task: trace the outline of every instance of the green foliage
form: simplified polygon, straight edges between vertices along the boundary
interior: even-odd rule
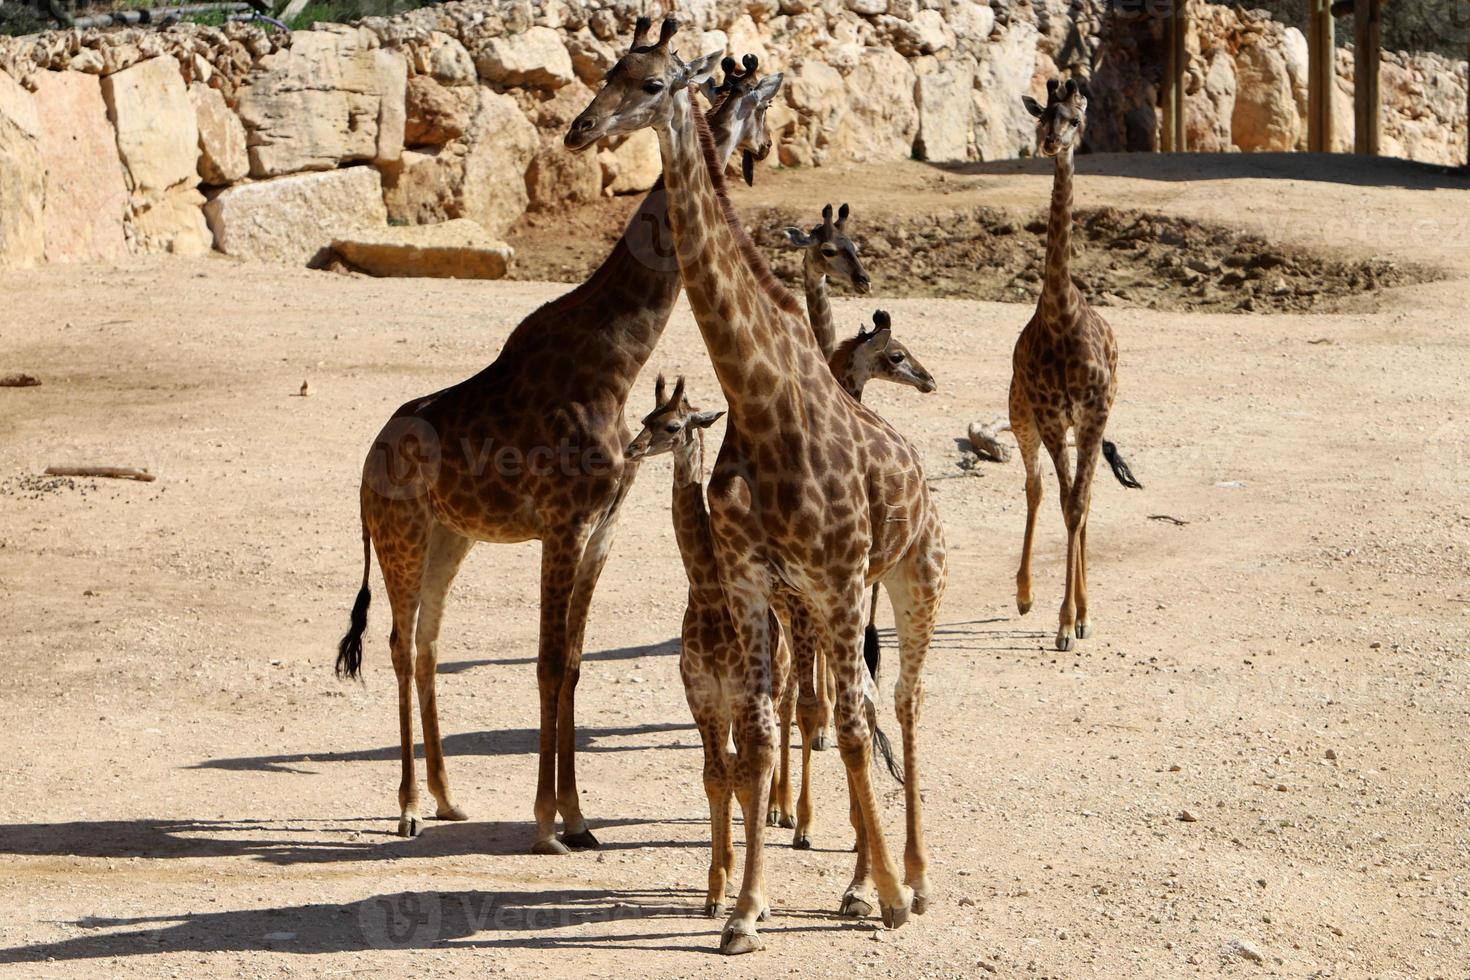
[[[25,4],[0,1],[0,35],[21,36],[40,32],[51,26],[46,18]]]

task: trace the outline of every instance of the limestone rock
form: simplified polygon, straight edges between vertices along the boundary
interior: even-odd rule
[[[469,53],[457,39],[441,32],[431,32],[426,43],[415,48],[412,60],[415,74],[429,77],[446,86],[464,86],[476,84],[477,76],[474,62]]]
[[[1294,150],[1303,132],[1303,121],[1296,104],[1284,49],[1260,36],[1257,43],[1247,44],[1236,53],[1237,92],[1231,122],[1231,140],[1244,152]]]
[[[591,152],[574,152],[565,148],[558,139],[545,144],[531,161],[525,175],[529,207],[545,209],[567,203],[581,203],[593,200],[600,196],[602,188],[602,171],[596,154]]]
[[[0,71],[0,268],[28,268],[44,260],[45,246],[42,219],[45,175],[38,142],[39,124],[33,97],[4,73]]]
[[[334,240],[331,249],[349,265],[375,276],[477,279],[500,279],[507,273],[513,254],[509,245],[491,238],[480,225],[467,219],[455,219],[441,224],[400,227],[387,227]]]
[[[1186,145],[1190,152],[1225,152],[1232,149],[1231,125],[1237,91],[1234,60],[1225,49],[1215,49],[1209,56],[1202,84],[1197,92],[1185,95]]]
[[[130,205],[129,226],[134,251],[144,253],[165,253],[177,255],[201,255],[209,252],[213,244],[213,237],[206,223],[202,209],[205,199],[196,186],[180,183],[159,195],[141,199],[135,196]]]
[[[951,62],[941,69],[919,77],[916,86],[916,100],[919,118],[919,126],[915,149],[917,158],[933,162],[952,162],[968,160],[973,137],[971,126],[972,108],[973,68],[965,63]]]
[[[120,259],[126,252],[123,220],[127,210],[127,189],[113,128],[109,120],[98,77],[81,72],[45,72],[35,74],[35,104],[40,124],[38,146],[48,189],[42,213],[47,261],[92,261]]]
[[[373,167],[355,167],[327,172],[297,174],[264,181],[236,185],[218,193],[204,208],[217,248],[229,256],[302,265],[322,259],[332,241],[366,229],[378,230],[387,223],[379,174]]]
[[[1023,22],[1013,22],[999,39],[982,46],[977,53],[973,98],[973,130],[978,158],[986,161],[1013,158],[1032,148],[1035,140],[1034,121],[1022,104],[1021,97],[1030,92],[1039,34],[1034,26]]]
[[[244,178],[248,174],[249,164],[244,127],[218,90],[196,82],[189,86],[188,94],[195,111],[199,136],[199,174],[205,184],[224,186]]]
[[[809,166],[823,162],[847,115],[848,109],[846,90],[841,74],[825,62],[814,58],[798,60],[786,75],[782,96],[796,116],[795,123],[779,133],[778,148],[779,159],[785,166]]]
[[[468,128],[473,94],[468,92],[463,96],[454,89],[446,87],[428,76],[417,75],[407,80],[405,141],[409,146],[441,145],[462,136]]]
[[[615,164],[615,176],[607,186],[613,194],[638,193],[652,188],[662,173],[662,160],[657,136],[652,129],[644,129],[630,135],[617,147],[611,151]]]
[[[905,58],[891,48],[871,47],[844,83],[847,92],[848,108],[845,124],[837,142],[842,148],[846,159],[861,162],[903,159],[910,155],[918,126],[918,115],[915,103],[915,75]]]
[[[556,89],[572,81],[575,76],[571,58],[557,31],[546,27],[536,26],[520,34],[493,38],[476,54],[475,63],[481,78],[500,86],[525,86]]]
[[[103,77],[101,85],[109,116],[116,130],[118,152],[128,172],[133,195],[156,198],[175,185],[198,182],[199,137],[196,113],[175,61],[167,56],[143,61],[122,71]]]
[[[406,64],[401,53],[376,48],[377,38],[365,29],[336,31],[300,31],[293,33],[291,47],[262,57],[259,69],[239,88],[237,109],[247,132],[252,176],[265,177],[306,170],[326,170],[351,161],[395,162],[402,150]]]

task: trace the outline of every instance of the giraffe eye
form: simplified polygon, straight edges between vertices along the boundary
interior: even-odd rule
[[[676,422],[670,422],[665,427],[665,431],[670,434],[677,433],[681,427],[680,423]]]
[[[895,352],[890,355],[890,362],[896,365],[903,362],[905,358],[905,354],[902,352]]]
[[[836,256],[838,251],[835,246],[828,244],[822,245],[820,250],[823,255],[830,258]]]
[[[643,84],[643,89],[650,94],[657,94],[663,90],[665,86],[664,81],[657,79],[650,79]]]

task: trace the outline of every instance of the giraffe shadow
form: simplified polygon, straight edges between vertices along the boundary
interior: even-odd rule
[[[997,625],[1014,623],[1008,616],[940,624],[936,628],[930,646],[930,651],[947,651],[985,653],[1008,652],[1033,652],[1052,639],[1052,635],[1043,630],[1033,630]],[[897,642],[895,631],[891,629],[880,630],[880,640],[886,648],[892,648]]]
[[[322,772],[320,766],[334,763],[399,761],[400,747],[394,744],[370,749],[225,758],[202,761],[186,768],[309,774]],[[578,727],[576,743],[578,753],[624,752],[657,749],[698,749],[698,740],[638,738],[696,731],[692,723],[656,723],[621,727]],[[442,744],[446,757],[498,757],[539,754],[539,729],[521,728],[456,734],[443,737]],[[421,745],[415,747],[417,757],[423,759],[423,751]]]
[[[610,662],[641,659],[645,657],[678,655],[681,641],[675,637],[658,643],[624,647],[583,653],[583,662]],[[523,657],[493,658],[440,663],[437,668],[437,674],[456,674],[487,666],[520,666],[537,664],[537,657]]]

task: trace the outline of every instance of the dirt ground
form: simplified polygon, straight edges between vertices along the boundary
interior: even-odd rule
[[[818,756],[816,850],[791,851],[788,830],[768,835],[771,899],[765,952],[733,961],[715,955],[718,925],[700,917],[708,834],[698,746],[676,673],[684,583],[668,516],[668,459],[644,467],[595,602],[579,699],[583,806],[604,847],[558,859],[528,855],[535,762],[536,545],[479,547],[456,581],[444,636],[439,691],[452,782],[473,820],[396,839],[397,728],[377,568],[363,686],[336,682],[330,666],[361,571],[356,486],[369,439],[397,404],[477,371],[523,314],[563,287],[529,282],[388,281],[211,261],[160,260],[0,275],[0,374],[31,372],[42,386],[0,390],[0,756],[0,974],[7,976],[327,976],[638,975],[1470,977],[1470,792],[1466,789],[1470,530],[1470,323],[1470,194],[1465,177],[1409,164],[1295,156],[1090,158],[1081,165],[1078,206],[1167,215],[1338,261],[1434,268],[1439,281],[1367,291],[1332,314],[1192,313],[1113,305],[1123,386],[1110,428],[1147,490],[1127,492],[1100,473],[1091,533],[1095,637],[1067,656],[1050,648],[1062,576],[1062,524],[1050,484],[1039,537],[1036,610],[1019,619],[1011,595],[1025,509],[1018,463],[962,467],[964,424],[1003,416],[1011,346],[1030,304],[902,297],[874,255],[875,297],[837,300],[844,333],[885,305],[900,336],[940,380],[937,394],[871,388],[870,401],[921,447],[948,530],[950,585],[929,666],[922,738],[934,907],[898,932],[832,914],[852,868],[845,795],[836,753]],[[837,189],[870,229],[946,207],[1037,213],[1050,186],[1039,164],[1022,162],[940,172],[920,165],[778,175],[741,194],[742,207],[812,208]],[[697,402],[720,400],[697,330],[682,302],[631,406],[641,416],[656,372],[685,373]],[[156,483],[41,478],[47,464],[146,465]],[[888,842],[901,846],[902,794],[880,782]]]

